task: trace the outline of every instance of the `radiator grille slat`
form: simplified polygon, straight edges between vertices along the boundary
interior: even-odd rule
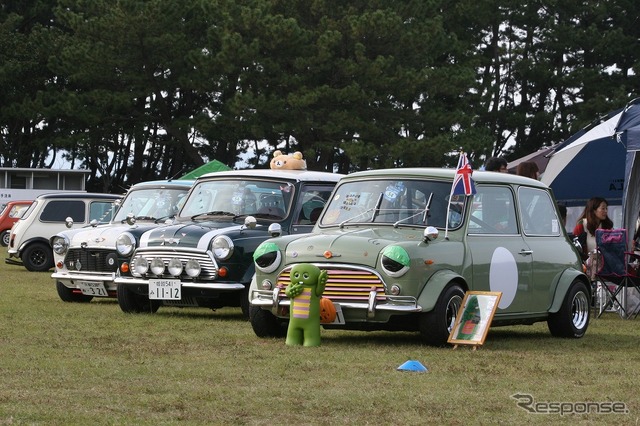
[[[118,266],[115,260],[110,266],[107,261],[107,256],[111,255],[115,259],[116,254],[114,250],[104,249],[90,249],[74,248],[69,250],[64,260],[65,266],[71,271],[111,272],[115,272]]]
[[[374,289],[377,293],[376,300],[381,301],[386,299],[384,283],[378,275],[371,271],[362,269],[354,269],[348,266],[337,268],[333,265],[328,265],[316,264],[322,270],[326,270],[328,275],[328,279],[323,296],[333,300],[345,300],[364,301],[368,300],[370,292]],[[279,294],[279,298],[286,298],[285,289],[291,283],[290,275],[291,265],[282,271],[277,279],[277,285],[281,287]]]
[[[199,262],[201,269],[201,273],[198,279],[207,280],[212,280],[216,277],[218,268],[216,263],[209,252],[201,250],[191,249],[179,249],[173,248],[169,250],[156,247],[138,249],[134,255],[134,260],[136,256],[145,256],[149,262],[156,257],[161,258],[165,265],[165,275],[162,277],[170,277],[166,271],[166,267],[170,259],[177,258],[181,261],[184,267],[187,261],[193,259]],[[187,280],[194,280],[189,277],[184,272],[179,278]],[[153,278],[157,277],[150,273],[146,277]]]

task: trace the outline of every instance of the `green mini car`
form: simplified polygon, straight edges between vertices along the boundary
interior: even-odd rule
[[[249,291],[251,325],[259,337],[286,335],[290,303],[284,291],[290,281],[289,271],[296,264],[311,263],[328,272],[328,280],[322,296],[331,300],[337,311],[336,320],[322,325],[326,328],[417,331],[426,343],[440,345],[446,343],[466,291],[502,292],[492,325],[531,324],[546,320],[552,335],[578,338],[584,335],[589,324],[591,293],[590,282],[584,273],[578,252],[568,237],[559,216],[552,191],[539,181],[503,173],[477,171],[473,173],[476,191],[474,195],[451,195],[455,169],[414,168],[365,171],[351,174],[342,178],[332,194],[311,234],[279,236],[265,241],[255,252],[256,273]]]

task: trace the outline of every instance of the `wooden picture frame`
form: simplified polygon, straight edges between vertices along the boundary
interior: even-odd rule
[[[448,343],[454,344],[454,350],[458,344],[474,345],[474,351],[478,345],[483,345],[503,292],[475,291],[466,292],[456,317],[455,322],[448,339]]]

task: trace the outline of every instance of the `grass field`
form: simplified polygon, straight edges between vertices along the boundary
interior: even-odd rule
[[[21,267],[0,264],[0,425],[55,424],[355,424],[602,424],[635,425],[640,423],[640,319],[626,321],[611,313],[592,321],[584,339],[568,340],[551,337],[545,324],[491,329],[484,346],[473,352],[469,347],[432,348],[422,345],[413,333],[323,331],[322,346],[315,348],[287,347],[282,340],[257,338],[237,308],[218,310],[162,308],[154,315],[122,314],[115,300],[105,299],[87,304],[71,304],[60,301],[49,273],[31,273]],[[419,361],[429,369],[428,373],[398,372],[397,367],[409,359]],[[595,410],[625,410],[623,414],[598,414]],[[531,413],[517,403],[536,409],[540,413]],[[558,410],[579,412],[559,414]]]

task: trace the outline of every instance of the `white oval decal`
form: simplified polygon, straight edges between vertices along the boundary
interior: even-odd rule
[[[504,309],[511,305],[516,295],[518,284],[518,271],[516,261],[512,254],[505,247],[498,247],[494,252],[491,259],[489,278],[489,282],[491,291],[497,291],[502,292],[502,295],[498,307]]]

